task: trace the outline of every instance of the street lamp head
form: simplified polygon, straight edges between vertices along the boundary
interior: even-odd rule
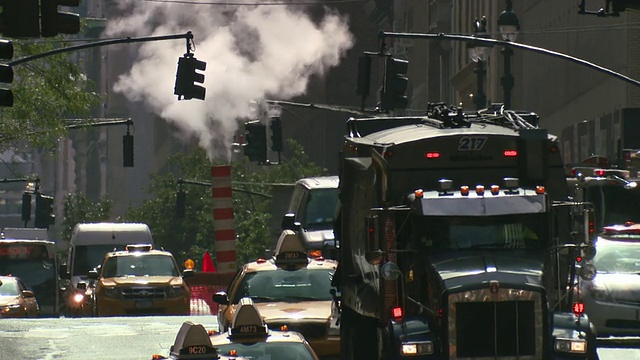
[[[484,61],[488,59],[490,53],[489,51],[490,47],[486,46],[482,43],[473,41],[469,43],[468,42],[467,47],[470,58],[473,62]],[[474,28],[474,37],[481,38],[487,38],[491,37],[487,33],[487,20],[484,15],[479,21],[476,17],[473,24]]]
[[[512,10],[512,0],[507,0],[506,9],[499,15],[498,20],[498,27],[500,32],[502,36],[504,41],[515,41],[518,32],[520,28],[518,19],[516,15]]]

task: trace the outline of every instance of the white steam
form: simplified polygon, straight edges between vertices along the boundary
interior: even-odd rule
[[[228,153],[215,155],[226,157],[230,154],[230,144],[239,119],[252,116],[252,101],[268,98],[285,100],[305,92],[311,76],[324,74],[331,67],[336,66],[354,42],[345,17],[326,9],[322,19],[314,21],[298,7],[279,5],[251,6],[262,0],[245,0],[248,5],[232,6],[178,2],[160,2],[133,0],[119,0],[118,5],[123,17],[109,18],[106,36],[158,36],[185,33],[192,30],[196,47],[193,52],[196,59],[207,62],[204,85],[207,91],[205,100],[178,101],[173,92],[178,58],[186,52],[186,39],[143,42],[139,49],[137,58],[129,72],[120,77],[114,86],[114,90],[123,94],[131,101],[143,102],[153,112],[163,118],[176,124],[187,133],[199,135],[201,146],[210,151],[213,142],[225,144]]]

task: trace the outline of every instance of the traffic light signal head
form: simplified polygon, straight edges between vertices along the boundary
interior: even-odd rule
[[[22,196],[22,203],[21,220],[27,222],[31,219],[31,195],[28,193],[24,193]]]
[[[277,152],[283,152],[282,126],[281,119],[278,117],[272,117],[270,125],[271,129],[271,150]]]
[[[245,122],[245,134],[244,155],[248,157],[250,161],[256,161],[260,163],[266,163],[267,157],[266,130],[266,125],[262,124],[259,120]]]
[[[206,89],[202,86],[198,85],[198,83],[202,84],[204,81],[204,74],[197,72],[196,70],[204,71],[206,68],[206,63],[197,59],[190,52],[179,59],[174,90],[174,94],[178,95],[178,99],[183,99],[187,100],[195,98],[201,100],[205,100]]]
[[[185,217],[186,209],[186,193],[184,190],[180,189],[176,194],[176,217],[179,218],[183,218]]]
[[[2,13],[0,13],[0,32],[5,36],[14,38],[29,37],[40,37],[39,10],[39,0],[0,0],[0,6],[2,9]]]
[[[12,59],[14,50],[12,42],[7,40],[0,39],[0,59],[8,60]],[[8,84],[12,83],[14,76],[13,70],[11,65],[5,64],[0,64],[0,83]],[[9,107],[13,105],[13,94],[11,90],[0,86],[0,106],[5,106]]]
[[[34,227],[39,228],[49,228],[49,226],[55,222],[55,216],[53,207],[54,199],[53,197],[40,194],[36,194],[36,203]]]
[[[79,6],[80,0],[40,0],[40,19],[41,23],[40,34],[44,37],[52,37],[58,35],[59,33],[66,34],[77,34],[80,30],[80,22],[79,15],[75,13],[65,12],[58,12],[58,6],[65,6],[74,7]]]
[[[381,102],[381,106],[383,110],[403,109],[407,107],[408,103],[407,93],[408,85],[408,79],[406,76],[408,69],[408,61],[391,57],[387,57],[385,67],[385,71],[384,84]]]

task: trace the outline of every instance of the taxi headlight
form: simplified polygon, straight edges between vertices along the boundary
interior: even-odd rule
[[[20,304],[11,304],[9,305],[8,305],[1,307],[0,308],[3,314],[4,313],[9,313],[16,312],[22,309]]]
[[[169,288],[169,297],[178,297],[182,296],[185,292],[183,287],[180,285],[174,285]]]
[[[555,339],[555,349],[557,352],[572,353],[586,353],[587,349],[587,344],[585,340],[581,339],[580,340],[576,339]]]
[[[419,342],[403,342],[401,346],[401,356],[416,356],[433,354],[434,350],[433,342],[429,341],[423,341]]]
[[[591,294],[594,300],[599,301],[606,301],[610,300],[610,295],[608,291],[606,290],[594,288],[592,289],[591,290]]]
[[[103,288],[105,297],[112,298],[118,298],[118,293],[116,288],[114,287],[105,287]]]

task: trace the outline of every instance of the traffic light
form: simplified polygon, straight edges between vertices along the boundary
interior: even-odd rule
[[[53,206],[54,198],[50,196],[48,196],[41,194],[36,194],[35,209],[35,222],[34,224],[36,228],[49,228],[49,226],[55,222],[55,218]]]
[[[206,62],[197,60],[191,53],[188,53],[179,59],[174,90],[174,94],[178,96],[178,100],[184,99],[187,100],[194,98],[202,100],[205,100],[206,89],[197,83],[204,83],[204,74],[196,72],[196,70],[204,71],[206,68]]]
[[[406,76],[408,69],[408,61],[391,57],[386,58],[384,84],[381,102],[381,108],[386,111],[396,109],[403,109],[407,107],[408,103],[407,93],[408,85],[408,79]]]
[[[358,68],[357,85],[356,90],[356,94],[366,98],[370,93],[371,67],[372,59],[367,55],[359,57]]]
[[[40,34],[44,37],[52,37],[58,35],[59,33],[66,34],[77,34],[80,30],[80,19],[78,13],[62,12],[58,12],[58,6],[63,6],[74,7],[79,6],[80,0],[40,0],[40,19],[41,23]]]
[[[186,193],[184,190],[180,189],[176,194],[176,217],[179,218],[183,218],[185,217],[186,209]]]
[[[272,143],[271,150],[277,152],[283,152],[282,125],[280,117],[272,117],[270,126],[271,128],[271,141]]]
[[[0,39],[0,59],[7,60],[12,59],[14,50],[12,42],[7,40]],[[12,83],[14,76],[13,70],[11,65],[5,64],[0,64],[0,83],[7,84]],[[13,104],[13,94],[11,90],[6,88],[2,85],[0,85],[0,106],[11,107]]]
[[[40,37],[39,10],[39,0],[0,0],[0,7],[2,7],[2,12],[0,15],[0,32],[5,36],[14,38],[29,37]]]
[[[248,157],[250,161],[256,161],[259,163],[266,163],[267,157],[266,130],[266,125],[262,124],[259,120],[245,122],[245,136],[244,155]]]
[[[127,134],[123,135],[123,167],[134,167],[134,139],[132,135],[127,130]]]
[[[25,222],[28,222],[31,218],[31,195],[28,193],[24,193],[22,196],[22,203],[21,220]]]

